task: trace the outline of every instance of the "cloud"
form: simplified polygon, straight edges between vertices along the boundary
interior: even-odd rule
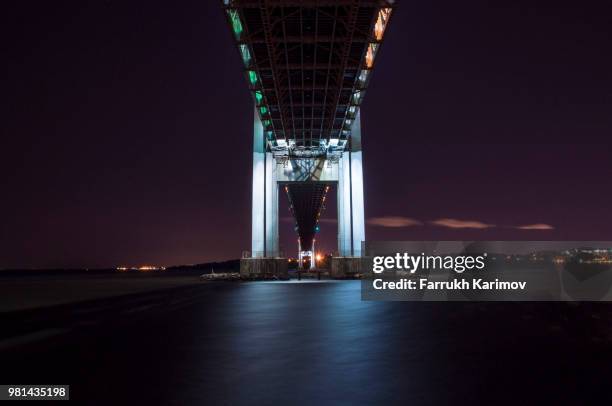
[[[416,226],[421,226],[423,223],[415,219],[410,218],[406,217],[396,216],[385,216],[381,217],[374,217],[367,220],[368,224],[377,226],[393,228],[409,227]]]
[[[413,218],[398,216],[383,216],[370,218],[366,221],[370,225],[389,228],[401,228],[418,226],[422,226],[423,222]],[[490,224],[475,220],[463,220],[448,218],[443,218],[428,222],[436,226],[454,229],[488,229],[498,227],[494,224]],[[536,223],[516,226],[503,225],[499,227],[521,230],[552,230],[556,228],[546,223]],[[336,218],[321,218],[318,222],[332,224],[338,223]],[[295,219],[291,217],[281,217],[280,221],[294,223]]]
[[[496,226],[492,224],[487,224],[479,221],[469,220],[462,220],[446,218],[442,218],[431,222],[431,224],[442,227],[457,229],[469,228],[474,229],[484,229],[491,228]]]
[[[535,224],[523,225],[515,227],[516,229],[525,230],[553,230],[554,228],[553,226],[546,224],[542,223],[539,223]]]

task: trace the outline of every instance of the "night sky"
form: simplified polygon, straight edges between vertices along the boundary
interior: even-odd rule
[[[250,247],[250,216],[252,101],[218,0],[174,2],[88,1],[58,2],[12,2],[2,5],[2,102],[0,180],[0,268],[33,267],[95,267],[148,264],[169,265],[235,258]],[[368,240],[443,239],[612,240],[612,12],[609,2],[510,0],[487,1],[465,0],[413,1],[401,0],[388,29],[362,109],[367,229]],[[284,195],[281,204],[281,246],[293,256],[296,240]],[[318,247],[335,251],[335,207],[329,207],[323,221]]]

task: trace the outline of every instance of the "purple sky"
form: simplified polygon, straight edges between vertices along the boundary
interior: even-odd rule
[[[21,2],[4,5],[1,20],[3,64],[0,181],[0,267],[63,267],[193,263],[237,257],[250,246],[250,207],[252,103],[231,38],[217,1],[165,2],[76,1],[59,3],[41,2],[37,5]],[[366,200],[367,236],[370,240],[439,239],[612,240],[612,12],[608,2],[526,1],[403,1],[392,18],[362,110]],[[318,244],[327,250],[335,250],[335,207],[328,208]],[[296,250],[292,222],[282,221],[281,243],[289,254]],[[545,223],[553,229],[525,230],[516,227]],[[283,200],[280,217],[290,216]]]

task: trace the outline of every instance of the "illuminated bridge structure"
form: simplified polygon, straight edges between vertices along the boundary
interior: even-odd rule
[[[254,267],[266,272],[267,262],[279,257],[278,197],[279,187],[287,193],[296,224],[300,252],[307,251],[313,252],[319,217],[330,185],[334,185],[337,191],[338,213],[338,258],[356,258],[361,256],[361,244],[365,239],[364,203],[360,108],[395,4],[394,0],[223,0],[223,7],[244,68],[244,73],[254,104],[252,208],[252,246],[245,266],[252,272]]]

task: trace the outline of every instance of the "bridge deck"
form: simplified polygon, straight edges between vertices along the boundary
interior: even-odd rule
[[[362,101],[393,6],[393,1],[376,0],[336,1],[286,1],[224,0],[224,7],[245,68],[245,75],[264,126],[269,148],[297,155],[303,150],[318,151],[343,150],[350,136],[351,126]]]
[[[303,251],[308,251],[312,250],[313,241],[319,229],[318,221],[321,214],[325,207],[325,201],[327,192],[329,191],[330,185],[322,182],[300,182],[296,183],[290,183],[285,186],[289,200],[291,210],[296,220],[296,228],[300,241],[300,246]]]

